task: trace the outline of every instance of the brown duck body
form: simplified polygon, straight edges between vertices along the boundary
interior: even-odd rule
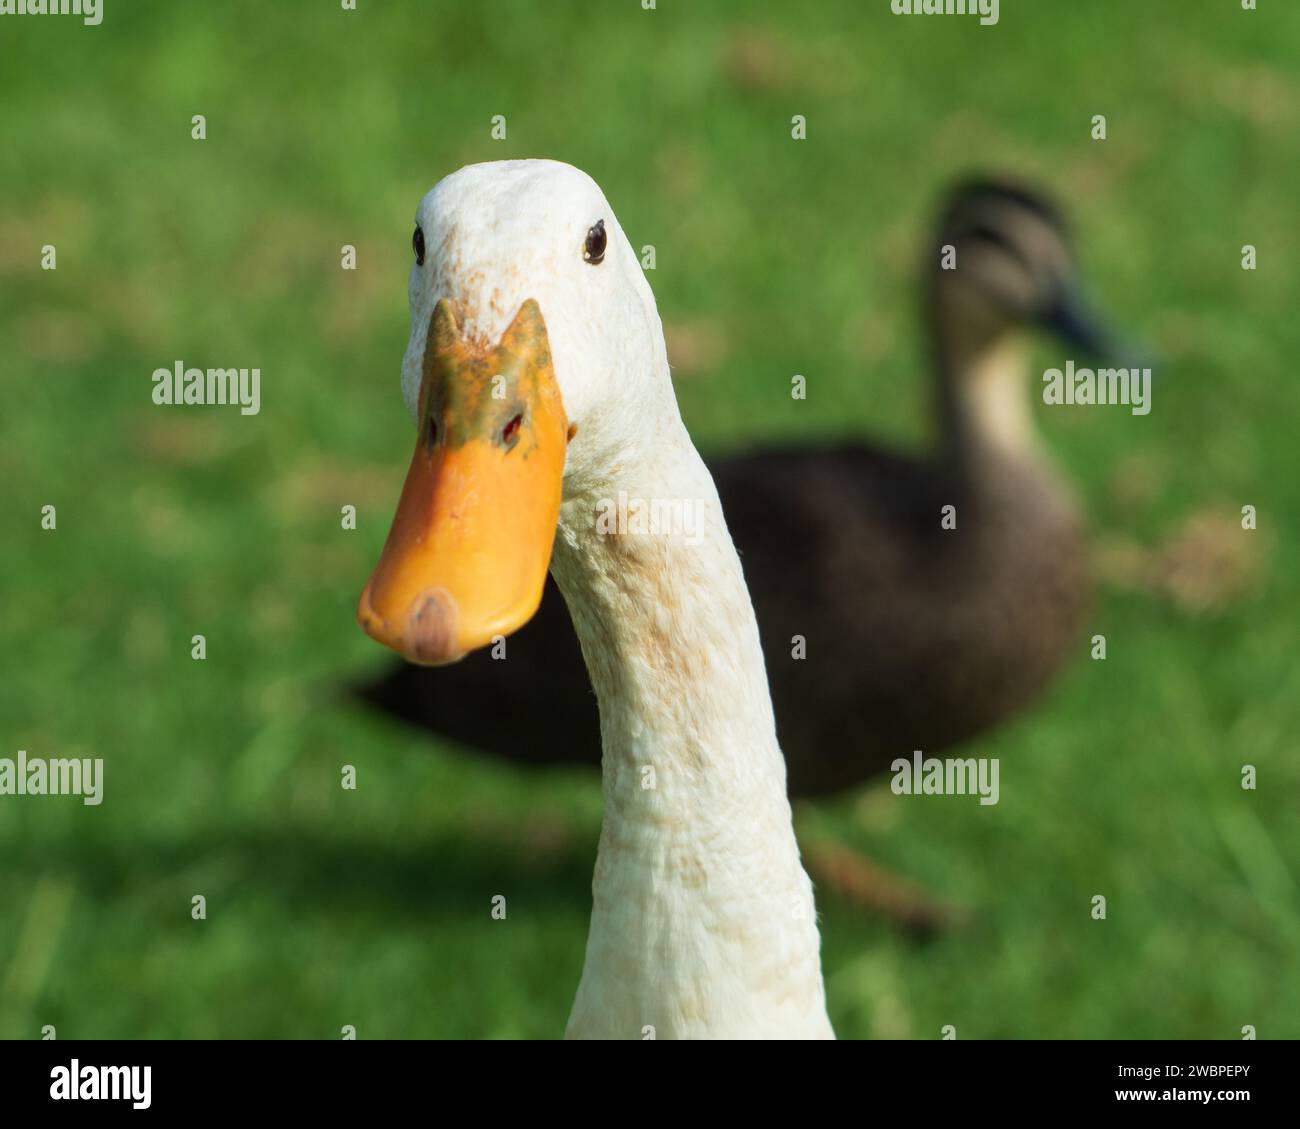
[[[828,449],[765,451],[710,462],[756,609],[792,796],[824,795],[860,783],[917,749],[931,755],[989,728],[1027,706],[1043,691],[1068,654],[1082,646],[1080,628],[1088,604],[1084,535],[1077,511],[1053,471],[1032,457],[981,451],[961,470],[860,445]],[[360,693],[385,712],[491,754],[530,764],[600,764],[598,714],[566,608],[550,582],[536,618],[508,642],[504,661],[481,651],[450,667],[430,669],[401,664]],[[955,506],[955,529],[942,528],[943,506]]]
[[[717,468],[720,488],[755,600],[792,795],[819,795],[858,783],[914,750],[936,753],[990,728],[1034,701],[1077,645],[1088,598],[1082,525],[1071,499],[1047,467],[1023,458],[984,452],[967,473],[948,473],[942,466],[860,446],[820,452],[788,452],[728,460]],[[795,658],[796,635],[805,637],[806,657]],[[955,528],[945,528],[940,517],[950,505]]]

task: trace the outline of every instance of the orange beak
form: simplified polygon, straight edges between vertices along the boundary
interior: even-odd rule
[[[545,323],[535,299],[526,300],[496,347],[468,344],[462,337],[448,300],[442,299],[433,312],[423,364],[417,445],[382,555],[359,601],[358,621],[368,635],[418,664],[447,664],[523,626],[537,610],[549,564],[561,502],[568,424],[552,366]]]

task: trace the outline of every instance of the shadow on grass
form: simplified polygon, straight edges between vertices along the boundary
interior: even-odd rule
[[[595,844],[576,837],[530,850],[517,837],[507,841],[470,834],[440,836],[399,844],[287,828],[281,832],[211,833],[184,840],[69,842],[16,847],[7,861],[18,876],[59,874],[74,879],[78,890],[98,902],[128,903],[135,912],[175,914],[174,902],[202,892],[211,903],[237,889],[241,901],[252,896],[272,901],[289,913],[370,912],[393,921],[420,921],[455,910],[480,915],[492,894],[503,893],[521,907],[536,903],[588,914]]]

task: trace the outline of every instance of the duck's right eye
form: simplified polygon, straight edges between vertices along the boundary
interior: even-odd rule
[[[417,225],[413,234],[412,240],[412,244],[416,257],[417,265],[423,266],[425,258],[425,240],[422,228]]]

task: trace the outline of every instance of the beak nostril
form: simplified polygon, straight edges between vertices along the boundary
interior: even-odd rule
[[[508,448],[513,446],[517,441],[519,432],[522,422],[522,414],[515,414],[505,426],[502,432],[502,441]]]
[[[426,425],[426,433],[425,438],[427,445],[431,447],[436,445],[439,433],[437,422],[431,415]]]

